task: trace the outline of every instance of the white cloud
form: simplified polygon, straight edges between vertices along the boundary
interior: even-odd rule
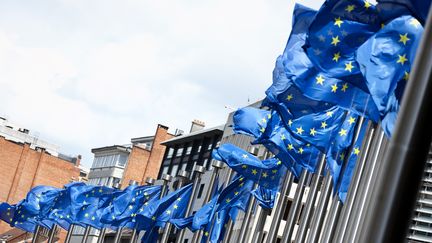
[[[269,86],[275,58],[283,49],[290,29],[293,4],[289,1],[242,0],[238,1],[219,0],[207,1],[144,1],[140,0],[114,1],[63,0],[59,1],[31,2],[1,1],[0,6],[0,99],[0,114],[6,115],[12,120],[40,133],[41,137],[61,145],[67,154],[84,154],[84,163],[89,166],[91,162],[90,148],[125,143],[132,137],[148,135],[154,132],[157,123],[187,130],[192,119],[197,118],[205,121],[211,126],[223,123],[229,110],[224,109],[224,105],[239,107],[247,104],[247,99],[255,100],[263,97],[265,88]],[[319,3],[310,0],[307,5],[317,8]]]

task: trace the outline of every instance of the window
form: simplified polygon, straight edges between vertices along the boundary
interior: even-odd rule
[[[124,154],[119,154],[121,155],[117,155],[118,165],[122,167],[124,167],[127,161],[128,157],[128,155]]]
[[[209,143],[208,148],[207,146],[207,150],[211,150],[212,148],[212,143]]]
[[[207,168],[208,159],[204,159],[203,163],[203,167],[206,168]]]
[[[201,198],[205,185],[206,184],[201,184],[198,192],[197,198]]]
[[[183,163],[181,167],[181,170],[186,171],[187,163]]]
[[[176,156],[178,157],[182,155],[184,148],[179,148],[177,151]]]
[[[167,159],[172,158],[174,151],[174,149],[173,148],[169,148],[168,154],[167,155]]]
[[[192,150],[192,146],[188,146],[186,150],[186,155],[189,155],[190,154]]]
[[[179,165],[178,164],[174,164],[176,165],[173,165],[171,173],[171,176],[175,177],[177,174],[178,169]]]
[[[168,165],[164,166],[164,167],[162,171],[162,175],[165,174],[167,174],[169,169],[169,165]]]
[[[184,239],[184,242],[182,243],[188,243],[188,239]]]
[[[201,150],[202,146],[200,145],[197,150],[197,152],[198,154]]]

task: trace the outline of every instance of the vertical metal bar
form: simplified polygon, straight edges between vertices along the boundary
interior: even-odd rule
[[[320,238],[319,242],[326,243],[331,243],[332,238],[333,238],[336,225],[337,221],[338,220],[342,205],[341,201],[339,199],[338,195],[334,195],[332,202],[331,207],[327,215],[327,217],[325,221],[324,226],[322,238]]]
[[[328,204],[332,190],[332,184],[333,180],[331,175],[329,171],[328,171],[324,179],[323,186],[321,190],[319,199],[317,207],[313,215],[309,234],[306,242],[311,243],[316,243],[318,242],[325,214],[325,212],[327,209]]]
[[[75,227],[72,223],[69,227],[69,228],[67,232],[66,238],[65,239],[65,243],[69,243],[74,229]]]
[[[32,242],[33,243],[37,243],[37,239],[41,229],[41,226],[37,225],[36,226],[35,231],[33,235]]]
[[[56,234],[56,232],[58,228],[58,227],[55,223],[52,228],[49,232],[48,241],[48,243],[53,243],[54,238]]]
[[[290,209],[284,230],[283,234],[282,243],[287,243],[291,242],[291,240],[296,222],[300,213],[301,205],[304,192],[305,188],[305,184],[307,177],[309,177],[310,172],[303,168],[296,190],[294,198],[294,201]]]
[[[427,156],[430,148],[432,136],[432,128],[429,117],[432,111],[432,49],[430,45],[432,41],[432,14],[429,14],[411,73],[402,102],[392,139],[381,163],[382,169],[377,175],[378,179],[372,190],[371,200],[367,206],[367,210],[361,232],[360,242],[404,242],[407,234],[418,191],[420,185]]]
[[[279,195],[279,198],[277,204],[273,210],[275,210],[271,223],[271,225],[267,236],[265,242],[267,243],[271,243],[276,242],[277,236],[278,233],[281,220],[282,220],[283,214],[287,205],[288,197],[290,191],[291,185],[292,187],[294,177],[292,173],[291,172],[287,172],[281,191]]]
[[[307,230],[309,226],[310,221],[312,214],[312,209],[314,208],[317,195],[318,195],[318,189],[322,175],[325,165],[326,158],[325,154],[322,154],[318,167],[314,174],[304,209],[303,210],[300,220],[299,227],[296,234],[295,243],[302,243],[305,241]]]
[[[176,190],[182,187],[188,178],[189,178],[190,174],[189,172],[181,170],[178,174],[179,180]],[[171,223],[167,222],[165,226],[161,240],[161,243],[163,243],[168,242],[172,227]]]
[[[247,235],[251,218],[254,205],[255,205],[255,198],[251,193],[250,195],[248,207],[245,213],[239,235],[237,242],[246,242],[247,238]],[[255,189],[259,186],[258,185],[256,182],[254,185],[254,189]]]
[[[82,241],[82,243],[87,243],[87,241],[90,231],[91,227],[90,226],[86,226],[84,234]]]
[[[230,242],[232,236],[233,226],[234,228],[234,223],[230,218],[229,220],[226,229],[226,231],[224,237],[223,242]],[[234,171],[231,169],[230,168],[228,174],[227,179],[225,185],[225,187],[228,186],[231,181],[234,174]],[[198,242],[193,242],[196,243]]]
[[[269,214],[270,210],[265,208],[260,207],[260,212],[259,212],[256,226],[251,239],[250,237],[248,241],[249,242],[259,242],[259,243],[263,242],[264,232],[264,228],[267,217]]]
[[[201,175],[205,172],[205,168],[203,166],[197,165],[195,167],[195,172],[196,172],[192,190],[191,197],[188,203],[186,211],[185,216],[186,217],[190,216],[195,199],[197,195],[199,185],[201,181]],[[183,242],[183,240],[185,232],[186,229],[182,229],[177,237],[176,242],[177,243]]]
[[[376,143],[378,139],[378,135],[376,133],[376,127],[370,122],[369,122],[366,135],[361,147],[361,153],[356,163],[355,171],[350,184],[346,201],[344,206],[343,206],[336,230],[334,241],[337,242],[343,242],[344,235],[346,234],[351,215],[354,209],[354,204],[357,197],[359,189],[361,185],[361,180],[366,172],[365,170],[367,162],[368,156],[369,158],[372,151],[376,146]],[[364,197],[360,194],[359,196]]]
[[[102,228],[102,230],[100,230],[98,239],[97,243],[103,243],[104,241],[105,236],[106,232],[106,228]]]

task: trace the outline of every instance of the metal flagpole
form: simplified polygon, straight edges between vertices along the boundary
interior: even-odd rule
[[[102,230],[100,230],[98,239],[97,243],[103,243],[104,241],[105,236],[106,232],[106,228],[102,228]]]
[[[87,241],[90,231],[91,227],[90,226],[86,226],[85,229],[84,235],[82,241],[82,243],[87,243]]]
[[[237,242],[246,242],[247,240],[247,235],[251,218],[254,205],[255,205],[255,198],[251,193],[250,195],[248,207],[245,213],[239,235]],[[258,184],[256,183],[254,183],[254,188],[255,190],[258,186]]]
[[[75,227],[72,223],[69,227],[69,228],[67,232],[66,238],[65,239],[65,243],[69,243],[74,229]]]
[[[231,238],[234,225],[234,222],[230,219],[229,219],[224,236],[223,242],[226,243],[228,242],[229,243]],[[234,176],[234,171],[231,169],[229,169],[226,182],[224,186],[227,187],[231,181],[233,176]],[[192,243],[196,243],[198,242],[194,242]]]
[[[364,219],[365,215],[365,207],[370,199],[372,194],[371,188],[376,182],[378,178],[376,177],[381,169],[382,162],[382,158],[383,154],[387,147],[387,139],[385,139],[384,132],[380,131],[377,136],[378,138],[373,150],[370,155],[371,156],[368,160],[369,164],[367,165],[364,178],[361,183],[362,184],[359,190],[360,197],[356,200],[354,205],[355,211],[354,209],[350,218],[352,222],[348,226],[345,234],[343,239],[355,239],[358,235],[358,230],[362,221],[359,219]]]
[[[187,217],[191,215],[193,204],[194,202],[198,192],[198,188],[201,181],[201,175],[205,172],[205,168],[203,166],[197,165],[196,165],[194,170],[195,174],[191,196],[186,209],[185,217]],[[176,243],[180,243],[184,241],[183,240],[185,232],[186,229],[181,229],[183,230],[180,230],[178,237],[177,235]]]
[[[333,180],[329,170],[327,173],[324,179],[323,185],[321,189],[320,195],[317,207],[313,215],[310,228],[310,232],[309,234],[306,242],[310,243],[314,243],[318,242],[325,214],[331,194],[332,190],[332,184]]]
[[[176,190],[182,187],[189,178],[190,177],[190,173],[186,171],[182,170],[180,170],[177,176],[179,177],[179,182],[176,188]],[[171,223],[167,222],[165,225],[165,226],[162,237],[160,242],[163,243],[164,243],[168,242],[170,233],[171,233],[172,225]]]
[[[294,198],[294,201],[290,209],[283,233],[282,243],[287,243],[291,242],[292,235],[294,230],[294,227],[298,218],[300,212],[302,200],[305,188],[305,183],[310,174],[306,169],[303,169],[297,186]]]
[[[332,238],[333,238],[334,233],[334,229],[336,226],[337,220],[338,220],[342,205],[341,200],[340,202],[339,198],[337,194],[333,196],[331,206],[329,211],[326,216],[326,218],[324,224],[323,234],[321,240],[320,238],[319,242],[326,243],[330,243]]]
[[[253,233],[252,238],[250,238],[249,237],[248,242],[263,242],[264,233],[263,230],[265,225],[266,219],[270,212],[270,209],[260,207],[257,221],[255,228],[254,230],[253,228]]]
[[[299,227],[296,234],[295,243],[302,243],[305,241],[307,230],[309,226],[310,220],[312,215],[312,211],[315,205],[316,198],[318,194],[318,188],[320,184],[320,180],[325,166],[326,158],[325,154],[322,154],[318,167],[314,174],[304,209],[303,209],[299,224]]]
[[[397,122],[394,128],[394,133],[382,162],[382,169],[377,176],[377,182],[372,189],[371,201],[367,206],[366,216],[361,231],[360,242],[401,242],[405,240],[417,196],[432,138],[432,128],[429,117],[432,110],[432,86],[432,49],[430,45],[432,41],[432,14],[429,14],[411,73],[402,102]]]
[[[215,186],[217,187],[219,185],[215,185],[215,181],[217,176],[219,173],[220,169],[224,168],[223,167],[223,162],[217,160],[213,160],[212,165],[214,167],[210,180],[209,184],[209,188],[207,191],[206,196],[205,194],[204,204],[210,201],[214,190]],[[199,230],[195,232],[193,238],[191,242],[198,242],[201,236],[202,230]]]
[[[278,233],[281,220],[282,220],[283,214],[287,205],[288,197],[290,191],[291,185],[292,187],[294,177],[292,173],[291,172],[287,172],[282,187],[277,203],[274,208],[274,214],[272,219],[270,228],[265,242],[267,243],[271,243],[276,242],[277,236]]]
[[[367,166],[367,161],[370,156],[372,152],[376,147],[376,143],[379,136],[376,133],[376,126],[369,122],[365,138],[362,143],[360,156],[357,160],[354,173],[351,180],[348,192],[346,201],[341,211],[334,238],[334,242],[341,242],[343,239],[346,232],[347,232],[348,226],[352,212],[355,210],[354,206],[356,199],[359,195],[361,197],[365,196],[358,193],[361,186],[361,182],[367,172],[366,170]]]
[[[49,232],[48,241],[48,243],[53,243],[54,238],[57,230],[58,228],[58,227],[55,223],[52,228]]]
[[[138,234],[137,229],[133,229],[131,234],[131,238],[130,243],[134,243],[137,242],[138,238]],[[146,181],[146,185],[154,185],[155,181],[156,180],[150,177],[147,177],[145,183]],[[98,243],[103,243],[103,241],[99,242],[98,240]]]
[[[32,243],[37,243],[37,239],[40,231],[41,230],[41,226],[37,225],[36,226],[33,236],[32,241]]]

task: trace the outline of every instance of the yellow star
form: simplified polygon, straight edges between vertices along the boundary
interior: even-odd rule
[[[340,157],[341,160],[344,160],[345,156],[344,152],[343,154],[342,152],[339,157]]]
[[[95,219],[94,215],[93,217],[92,215],[91,220],[94,221]]]
[[[261,129],[260,127],[260,132],[263,133],[265,132],[265,128],[263,126]]]
[[[364,6],[366,9],[370,9],[368,8],[372,6],[371,5],[369,2],[365,1],[364,2]]]
[[[346,11],[350,13],[351,12],[355,9],[355,5],[348,5],[345,9]]]
[[[337,46],[337,45],[340,41],[338,36],[334,37],[332,37],[332,41],[331,44],[335,45],[333,46]]]
[[[316,83],[319,84],[323,85],[323,82],[326,80],[321,76],[323,75],[320,75],[316,77]]]
[[[361,152],[360,151],[358,147],[355,147],[354,150],[354,154],[357,155]]]
[[[304,150],[301,146],[299,149],[299,153],[302,154]]]
[[[406,44],[406,42],[410,40],[407,35],[409,35],[407,33],[403,34],[405,35],[399,34],[400,37],[399,42],[402,42],[405,46]]]
[[[278,170],[275,169],[271,171],[273,172],[271,173],[276,174]]]
[[[129,205],[129,209],[133,209],[133,206],[131,205]]]
[[[325,129],[327,125],[325,121],[321,122],[321,128]]]
[[[403,79],[407,81],[409,80],[409,72],[406,72],[405,70]]]
[[[338,62],[338,61],[340,57],[340,52],[336,52],[338,53],[334,53],[333,58],[332,60],[336,62]]]
[[[84,217],[87,217],[85,218],[89,217],[89,214],[88,213],[85,213]]]
[[[172,213],[170,212],[172,211],[168,210],[167,209],[166,214],[170,215]]]
[[[381,29],[385,27],[385,24],[383,23],[381,23]]]
[[[328,117],[332,117],[333,113],[332,111],[327,111],[326,114]]]
[[[265,171],[263,174],[262,172],[262,177],[264,178],[268,177],[268,175]]]
[[[343,24],[343,22],[340,17],[336,18],[335,19],[334,25],[337,25],[340,29],[342,22]]]
[[[173,206],[174,209],[178,209],[178,206],[176,205]]]
[[[348,87],[348,84],[347,83],[343,84],[343,85],[341,89],[344,93],[347,89]]]
[[[413,18],[410,20],[410,25],[412,25],[416,28],[418,28],[421,24],[420,23],[417,19]]]
[[[287,97],[287,100],[290,101],[293,99],[293,95],[291,94],[290,93]]]
[[[311,128],[310,131],[310,135],[315,136],[316,134],[316,132],[315,128]]]
[[[355,121],[355,118],[351,117],[350,117],[348,121],[351,126]]]
[[[295,129],[298,130],[296,132],[297,134],[302,135],[303,130],[304,131],[302,127],[301,126]]]
[[[244,158],[248,158],[248,155],[247,154],[243,154],[242,157]]]
[[[402,55],[403,56],[399,55],[398,54],[399,57],[397,61],[397,63],[401,63],[401,65],[405,65],[403,64],[409,59],[406,58],[406,54]]]
[[[337,89],[338,89],[337,84],[334,84],[330,87],[332,88],[331,92],[336,93]]]
[[[271,118],[271,114],[268,114],[267,117],[269,120]]]
[[[237,191],[235,191],[234,194],[236,196],[240,193]]]
[[[244,179],[242,176],[239,180],[239,181],[243,181]]]
[[[352,61],[345,63],[345,71],[353,72],[352,71],[352,69],[355,67],[352,65]]]
[[[232,200],[228,198],[224,201],[226,201],[228,203]]]
[[[242,168],[245,169],[248,167],[246,165],[242,165]]]
[[[282,162],[280,161],[278,161],[277,164],[278,165],[282,164]]]
[[[268,121],[264,118],[263,118],[260,120],[264,123],[266,123]]]
[[[342,128],[339,132],[339,135],[342,136],[346,136],[347,134],[347,130],[346,130]]]
[[[285,140],[286,138],[284,134],[281,134],[280,138],[281,140]]]
[[[181,201],[182,198],[180,196],[177,200],[177,201]]]
[[[288,144],[288,147],[287,145],[288,150],[290,150],[294,149],[294,146],[292,144]]]
[[[251,173],[254,175],[258,174],[257,173],[257,170],[255,169],[253,169]]]
[[[288,124],[290,126],[291,126],[293,122],[291,121],[293,120],[289,119]]]
[[[209,232],[206,231],[204,234],[205,236],[209,236]]]
[[[155,221],[156,219],[155,215],[154,217],[153,215],[152,220]]]

